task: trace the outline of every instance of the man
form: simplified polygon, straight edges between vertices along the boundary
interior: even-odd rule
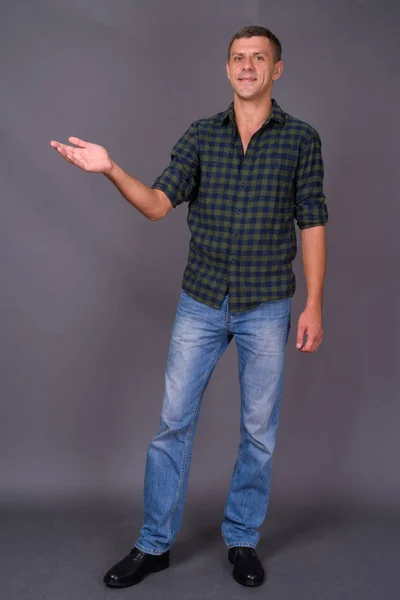
[[[275,444],[283,382],[285,352],[290,326],[291,299],[295,290],[295,279],[291,264],[296,254],[295,219],[301,231],[302,252],[307,288],[307,303],[298,321],[297,348],[304,353],[316,352],[322,340],[322,301],[326,262],[325,225],[328,217],[323,190],[323,171],[320,138],[312,127],[284,112],[271,97],[273,83],[283,72],[280,41],[264,27],[246,27],[233,36],[229,46],[226,72],[234,91],[233,103],[226,111],[192,124],[173,149],[170,164],[150,189],[123,171],[102,147],[73,137],[69,139],[77,148],[52,141],[51,145],[68,161],[87,171],[104,173],[142,214],[154,221],[166,216],[172,207],[188,201],[188,224],[191,231],[190,250],[172,334],[165,376],[165,390],[159,431],[148,447],[144,491],[144,522],[134,548],[105,574],[104,581],[109,587],[124,587],[138,583],[145,575],[169,567],[169,552],[181,523],[196,424],[202,398],[214,368],[234,336],[237,345],[241,399],[241,441],[222,523],[222,532],[236,581],[247,586],[258,586],[265,580],[265,572],[255,550],[259,537],[258,530],[266,516],[270,489],[271,460]]]

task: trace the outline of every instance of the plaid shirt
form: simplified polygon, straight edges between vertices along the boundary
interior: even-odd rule
[[[240,312],[257,307],[261,302],[283,299],[294,294],[296,282],[291,264],[297,253],[295,218],[300,229],[323,225],[327,222],[328,214],[323,191],[323,167],[320,137],[311,126],[287,114],[272,99],[272,111],[262,127],[252,136],[245,155],[234,117],[233,104],[225,111],[193,123],[173,148],[170,164],[151,186],[164,191],[174,207],[188,201],[188,225],[191,232],[189,256],[181,287],[196,300],[219,310],[229,290],[229,311]]]

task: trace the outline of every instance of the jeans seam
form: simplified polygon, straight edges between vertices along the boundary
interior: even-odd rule
[[[172,531],[172,521],[178,505],[183,486],[184,476],[190,442],[189,442],[194,423],[196,419],[202,394],[209,374],[212,368],[214,361],[220,350],[223,344],[222,340],[213,356],[209,366],[205,374],[204,379],[197,398],[194,415],[190,424],[188,432],[186,436],[184,453],[181,468],[176,500],[171,510],[170,516],[168,520],[168,543],[171,543]]]

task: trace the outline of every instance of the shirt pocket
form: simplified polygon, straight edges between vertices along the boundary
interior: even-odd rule
[[[260,178],[260,184],[262,191],[268,195],[275,195],[278,197],[294,196],[294,179],[296,164],[290,157],[277,150],[272,152],[267,152],[255,165],[256,176]]]

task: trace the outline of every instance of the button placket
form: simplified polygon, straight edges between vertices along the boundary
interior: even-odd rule
[[[247,185],[248,175],[253,158],[253,152],[249,151],[249,146],[245,155],[242,157],[240,169],[237,186],[237,199],[240,204],[246,191],[245,189]],[[237,258],[230,257],[229,260],[230,265],[236,265],[238,262]],[[239,240],[239,234],[232,231],[232,240]],[[235,208],[236,215],[241,215],[243,211],[239,208]],[[234,254],[239,251],[234,247],[230,249]]]

